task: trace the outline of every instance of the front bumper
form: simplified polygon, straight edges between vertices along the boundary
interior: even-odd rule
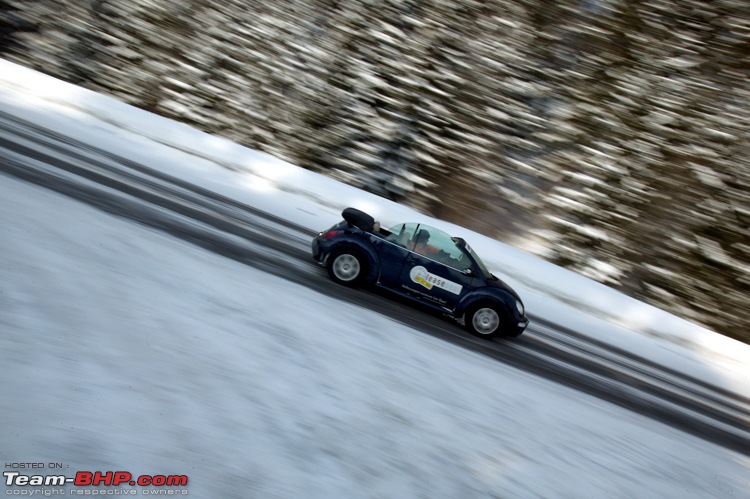
[[[515,337],[519,336],[524,332],[527,327],[529,323],[529,321],[526,317],[524,320],[517,322],[517,327],[515,333],[511,335]]]

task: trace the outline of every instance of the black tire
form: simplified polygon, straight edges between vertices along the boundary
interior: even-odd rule
[[[472,334],[483,339],[490,339],[506,335],[507,333],[507,322],[502,307],[496,304],[486,302],[473,305],[467,310],[464,319],[466,329]]]
[[[368,268],[366,259],[360,251],[352,248],[344,248],[334,251],[328,258],[326,264],[326,268],[331,279],[335,282],[339,284],[351,287],[355,287],[361,284],[366,277]]]
[[[342,215],[345,220],[352,225],[364,231],[372,231],[374,226],[374,218],[368,214],[355,208],[347,208],[343,210]]]

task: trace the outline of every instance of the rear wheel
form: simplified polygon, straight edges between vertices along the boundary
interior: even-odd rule
[[[479,337],[487,339],[503,335],[504,331],[504,316],[497,305],[484,303],[472,306],[466,313],[465,318],[465,325],[469,332]]]
[[[331,279],[336,283],[348,286],[356,286],[360,284],[364,278],[367,266],[365,258],[358,251],[351,249],[343,249],[335,252],[330,256],[327,262],[327,270]]]

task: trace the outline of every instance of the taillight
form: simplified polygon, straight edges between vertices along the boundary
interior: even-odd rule
[[[328,239],[333,237],[338,234],[338,231],[332,230],[330,230],[328,231],[322,235],[323,238]]]

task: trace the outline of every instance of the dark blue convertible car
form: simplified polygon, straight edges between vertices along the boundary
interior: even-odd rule
[[[520,335],[528,325],[522,301],[512,288],[490,273],[477,255],[463,239],[451,236],[436,228],[417,223],[403,223],[384,230],[370,215],[353,208],[343,210],[344,221],[317,235],[312,241],[312,256],[316,261],[325,266],[332,280],[346,286],[373,285],[426,305],[453,318],[464,325],[471,333],[484,338]]]

